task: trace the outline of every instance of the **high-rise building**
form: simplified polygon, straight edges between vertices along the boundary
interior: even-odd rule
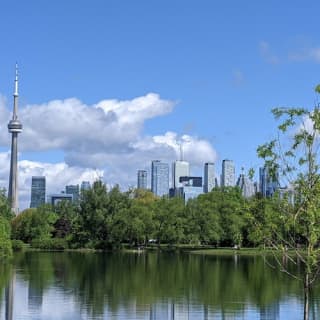
[[[239,175],[239,177],[236,185],[241,189],[242,193],[242,195],[246,198],[248,198],[254,195],[255,193],[255,187],[253,182],[243,173]]]
[[[145,170],[138,170],[137,175],[137,188],[140,189],[147,189],[147,171]]]
[[[81,191],[88,190],[91,188],[91,185],[89,181],[82,181],[81,186]]]
[[[47,200],[52,206],[56,205],[60,202],[63,201],[67,201],[71,202],[73,201],[73,197],[72,194],[58,193],[60,194],[53,194],[49,195]]]
[[[272,197],[272,196],[279,188],[279,180],[278,173],[276,173],[273,177],[269,172],[269,171],[267,167],[263,167],[259,169],[259,190],[261,193],[263,197]]]
[[[78,203],[79,201],[79,197],[80,193],[79,190],[79,186],[78,184],[76,185],[67,185],[65,189],[66,194],[68,194],[72,195],[73,203]]]
[[[18,134],[22,132],[22,125],[18,118],[18,69],[16,64],[15,85],[15,90],[13,95],[14,99],[13,115],[11,120],[9,121],[8,128],[9,134],[10,132],[12,136],[11,151],[10,172],[8,194],[8,198],[11,209],[14,214],[18,214],[19,210],[18,191],[18,169],[17,165],[18,151]]]
[[[185,202],[187,202],[191,199],[198,197],[199,195],[203,193],[202,177],[180,177],[179,182],[180,180],[181,186],[181,187],[173,189],[175,190],[175,196],[182,197],[184,198]]]
[[[189,185],[187,186],[201,187],[201,189],[203,185],[202,182],[202,177],[193,177],[185,176],[187,177],[182,176],[184,177],[180,177],[179,181],[182,186],[183,186]]]
[[[168,195],[169,191],[169,165],[166,163],[161,162],[160,160],[154,160],[153,162],[152,160],[151,173],[151,189],[154,194],[158,196],[161,196]]]
[[[231,186],[231,187],[235,186],[235,168],[234,163],[232,160],[225,159],[222,163],[221,185],[221,187],[226,187]]]
[[[190,172],[189,163],[185,161],[179,160],[178,160],[174,162],[172,166],[172,187],[174,188],[178,188],[182,186],[180,182],[180,177],[183,177],[190,176]]]
[[[207,193],[211,191],[215,186],[216,179],[215,176],[215,170],[214,163],[205,163],[204,168],[204,184],[203,189],[204,187],[204,193]]]
[[[45,176],[32,176],[31,191],[31,199],[30,208],[36,208],[44,204],[45,204],[46,194],[46,180]]]

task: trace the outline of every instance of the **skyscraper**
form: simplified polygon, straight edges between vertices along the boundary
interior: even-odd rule
[[[231,187],[235,186],[235,168],[234,164],[232,160],[225,159],[222,163],[222,168],[221,183],[221,187],[226,187],[231,186]]]
[[[259,169],[259,190],[261,193],[263,197],[271,197],[279,188],[279,178],[277,172],[274,177],[271,176],[267,167],[263,167]]]
[[[81,186],[81,191],[88,190],[91,188],[91,185],[89,181],[82,181]]]
[[[172,168],[172,186],[174,189],[178,188],[182,186],[180,182],[180,177],[185,177],[190,176],[190,174],[189,163],[185,161],[179,160],[178,160],[174,162]]]
[[[147,171],[145,170],[138,170],[137,175],[137,188],[140,189],[147,189]]]
[[[204,168],[204,193],[208,193],[209,192],[215,187],[215,172],[214,163],[205,163]]]
[[[11,150],[10,173],[9,181],[8,198],[12,211],[17,215],[19,211],[18,190],[18,169],[17,165],[18,147],[18,134],[22,132],[22,125],[18,118],[18,68],[16,64],[15,84],[15,88],[13,96],[14,98],[13,116],[8,125],[8,130],[12,135]]]
[[[243,196],[247,198],[252,197],[255,193],[255,189],[254,184],[243,172],[239,177],[237,181],[237,186],[241,189],[242,193]]]
[[[31,199],[30,208],[36,208],[44,204],[45,204],[46,197],[46,178],[43,176],[32,176],[31,193]]]
[[[65,189],[66,190],[66,194],[72,195],[72,199],[73,203],[78,203],[79,201],[79,197],[80,193],[79,190],[79,186],[78,184],[76,185],[67,185]]]
[[[168,195],[169,191],[169,165],[166,163],[161,162],[160,160],[154,160],[153,162],[152,160],[151,173],[151,189],[154,194],[158,196],[161,196]]]

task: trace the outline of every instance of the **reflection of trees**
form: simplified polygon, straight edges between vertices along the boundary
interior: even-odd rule
[[[103,315],[106,304],[110,311],[116,313],[120,307],[130,311],[133,304],[138,308],[148,305],[153,305],[160,301],[192,301],[203,306],[207,310],[216,310],[223,314],[234,313],[241,313],[248,303],[255,305],[261,310],[261,314],[277,311],[279,301],[286,299],[287,295],[300,296],[300,283],[292,280],[276,270],[271,269],[260,256],[239,256],[236,261],[233,256],[202,256],[183,254],[169,254],[153,253],[137,255],[133,254],[51,253],[40,253],[32,252],[20,257],[16,262],[25,279],[29,281],[29,286],[41,292],[53,284],[65,290],[66,294],[73,294],[81,307],[94,315]],[[318,305],[314,305],[315,310],[319,309]]]
[[[10,264],[6,263],[2,264],[0,262],[0,309],[1,311],[4,307],[1,303],[3,300],[5,293],[7,287],[8,289],[9,282],[11,275],[12,271],[12,267]]]

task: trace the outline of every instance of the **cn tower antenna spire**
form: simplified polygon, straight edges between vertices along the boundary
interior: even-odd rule
[[[14,120],[16,120],[18,116],[18,98],[18,65],[16,62],[15,69],[15,73],[14,90],[14,95],[13,93],[14,101],[13,119]]]

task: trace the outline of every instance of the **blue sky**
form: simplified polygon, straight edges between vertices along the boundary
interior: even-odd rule
[[[184,134],[209,142],[217,154],[216,162],[219,172],[222,158],[234,159],[238,167],[256,167],[261,163],[256,157],[256,146],[273,137],[275,125],[269,109],[278,106],[297,106],[312,107],[316,98],[313,89],[320,81],[319,70],[320,62],[319,17],[320,3],[316,1],[206,1],[167,0],[105,1],[2,1],[0,13],[0,94],[6,98],[5,107],[11,108],[13,85],[14,65],[17,60],[20,67],[20,105],[22,109],[28,105],[41,105],[57,99],[76,98],[84,104],[92,106],[103,100],[115,99],[128,101],[154,93],[158,94],[160,99],[177,103],[173,109],[144,120],[139,132],[142,137],[163,135],[171,130],[179,136]],[[35,150],[25,147],[20,159],[44,162],[68,161],[66,156],[67,148],[58,146]],[[6,151],[9,144],[3,138],[1,150]]]

